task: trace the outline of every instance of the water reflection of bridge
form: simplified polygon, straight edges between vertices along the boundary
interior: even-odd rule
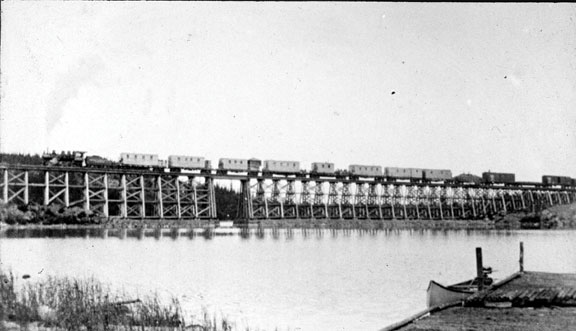
[[[548,187],[538,183],[517,183],[513,185],[460,185],[448,183],[417,183],[393,181],[351,180],[328,178],[253,176],[232,174],[222,175],[201,173],[155,172],[120,169],[98,169],[12,165],[1,165],[0,170],[1,200],[18,204],[36,203],[46,205],[74,206],[96,211],[105,216],[140,219],[215,219],[217,214],[214,187],[214,181],[220,179],[239,181],[242,195],[240,207],[243,219],[478,219],[498,213],[507,213],[524,210],[533,211],[555,205],[576,202],[576,187]]]
[[[137,228],[106,228],[100,227],[64,228],[60,227],[52,228],[48,227],[38,228],[21,227],[7,228],[0,232],[0,238],[7,238],[11,239],[20,238],[80,238],[121,239],[136,239],[141,240],[146,238],[175,240],[180,239],[193,239],[197,238],[212,239],[216,237],[226,237],[239,236],[245,239],[255,238],[292,239],[299,237],[306,239],[313,239],[347,237],[375,236],[382,233],[387,236],[417,235],[448,235],[455,232],[461,232],[468,236],[479,231],[471,229],[464,230],[460,229],[453,230],[443,229],[403,229],[368,226],[364,228],[329,228],[307,227],[294,228],[290,227],[274,227],[270,228],[256,227],[238,227],[226,229],[212,227],[199,228],[164,228],[160,227],[148,228],[143,227]]]

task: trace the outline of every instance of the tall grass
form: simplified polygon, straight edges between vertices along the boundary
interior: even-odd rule
[[[45,280],[33,282],[27,281],[20,285],[12,272],[6,273],[0,270],[0,322],[5,321],[13,322],[23,326],[36,322],[42,325],[63,330],[179,330],[226,331],[234,330],[232,326],[225,318],[220,320],[213,318],[205,311],[199,322],[187,325],[178,299],[173,298],[169,303],[162,302],[156,294],[141,298],[133,298],[113,292],[106,286],[93,278],[81,280],[68,278],[47,277]]]

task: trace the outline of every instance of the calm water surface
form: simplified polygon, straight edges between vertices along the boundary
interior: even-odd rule
[[[519,242],[523,240],[525,247],[525,268],[529,271],[576,272],[576,231],[522,231],[342,230],[269,230],[262,235],[205,237],[171,233],[139,233],[111,230],[105,235],[99,230],[53,231],[10,231],[0,234],[1,267],[5,270],[9,268],[19,275],[30,274],[35,280],[50,275],[94,277],[128,293],[158,292],[162,296],[177,296],[185,309],[196,315],[204,309],[235,321],[237,326],[249,325],[253,328],[288,330],[376,330],[402,319],[425,308],[425,291],[430,279],[449,284],[472,278],[475,273],[475,247],[482,247],[485,264],[494,268],[493,277],[499,280],[518,270]]]

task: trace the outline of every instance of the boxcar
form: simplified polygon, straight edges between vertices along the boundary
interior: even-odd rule
[[[228,171],[248,172],[248,161],[249,160],[245,159],[220,158],[218,166],[218,169]]]
[[[335,173],[335,168],[333,163],[321,162],[313,162],[311,165],[311,172],[312,174],[321,175],[334,175]]]
[[[545,185],[557,185],[557,180],[556,176],[545,175],[543,176],[542,177],[542,183]]]
[[[560,185],[567,186],[573,185],[572,184],[572,179],[569,177],[563,176],[559,176],[559,181]]]
[[[429,181],[446,181],[452,179],[452,175],[451,170],[445,169],[423,169],[423,176],[424,180]]]
[[[151,154],[129,153],[121,153],[120,158],[120,163],[127,166],[138,167],[159,167],[159,159],[157,154]]]
[[[205,158],[203,157],[192,156],[174,155],[170,155],[168,158],[168,165],[170,168],[185,169],[203,169],[205,166]]]
[[[300,163],[296,161],[283,161],[269,160],[265,160],[264,163],[263,170],[261,171],[268,173],[291,174],[295,174],[300,172]]]
[[[382,177],[382,167],[380,166],[368,165],[350,165],[349,168],[349,173],[353,176],[374,177]]]
[[[415,168],[410,168],[411,176],[411,180],[422,180],[423,178],[423,169]]]
[[[390,179],[411,179],[412,175],[412,173],[411,168],[388,167],[387,167],[385,169],[385,177],[389,178]]]
[[[506,184],[515,183],[515,174],[511,173],[499,173],[489,172],[485,172],[483,173],[482,174],[482,178],[484,183],[501,183]]]
[[[564,176],[557,176],[546,175],[542,176],[542,183],[545,185],[557,185],[568,186],[572,185],[572,178]]]

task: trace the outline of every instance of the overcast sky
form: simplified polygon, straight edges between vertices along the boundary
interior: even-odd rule
[[[538,180],[543,173],[576,176],[576,4],[283,3],[111,2],[2,2],[0,137],[2,151],[40,153],[45,150],[81,150],[115,159],[124,151],[159,154],[162,159],[171,154],[203,156],[216,162],[221,157],[297,160],[307,169],[313,161],[332,161],[341,169],[353,164],[451,169],[456,174],[464,172],[480,173],[487,170],[517,173],[517,180]]]

